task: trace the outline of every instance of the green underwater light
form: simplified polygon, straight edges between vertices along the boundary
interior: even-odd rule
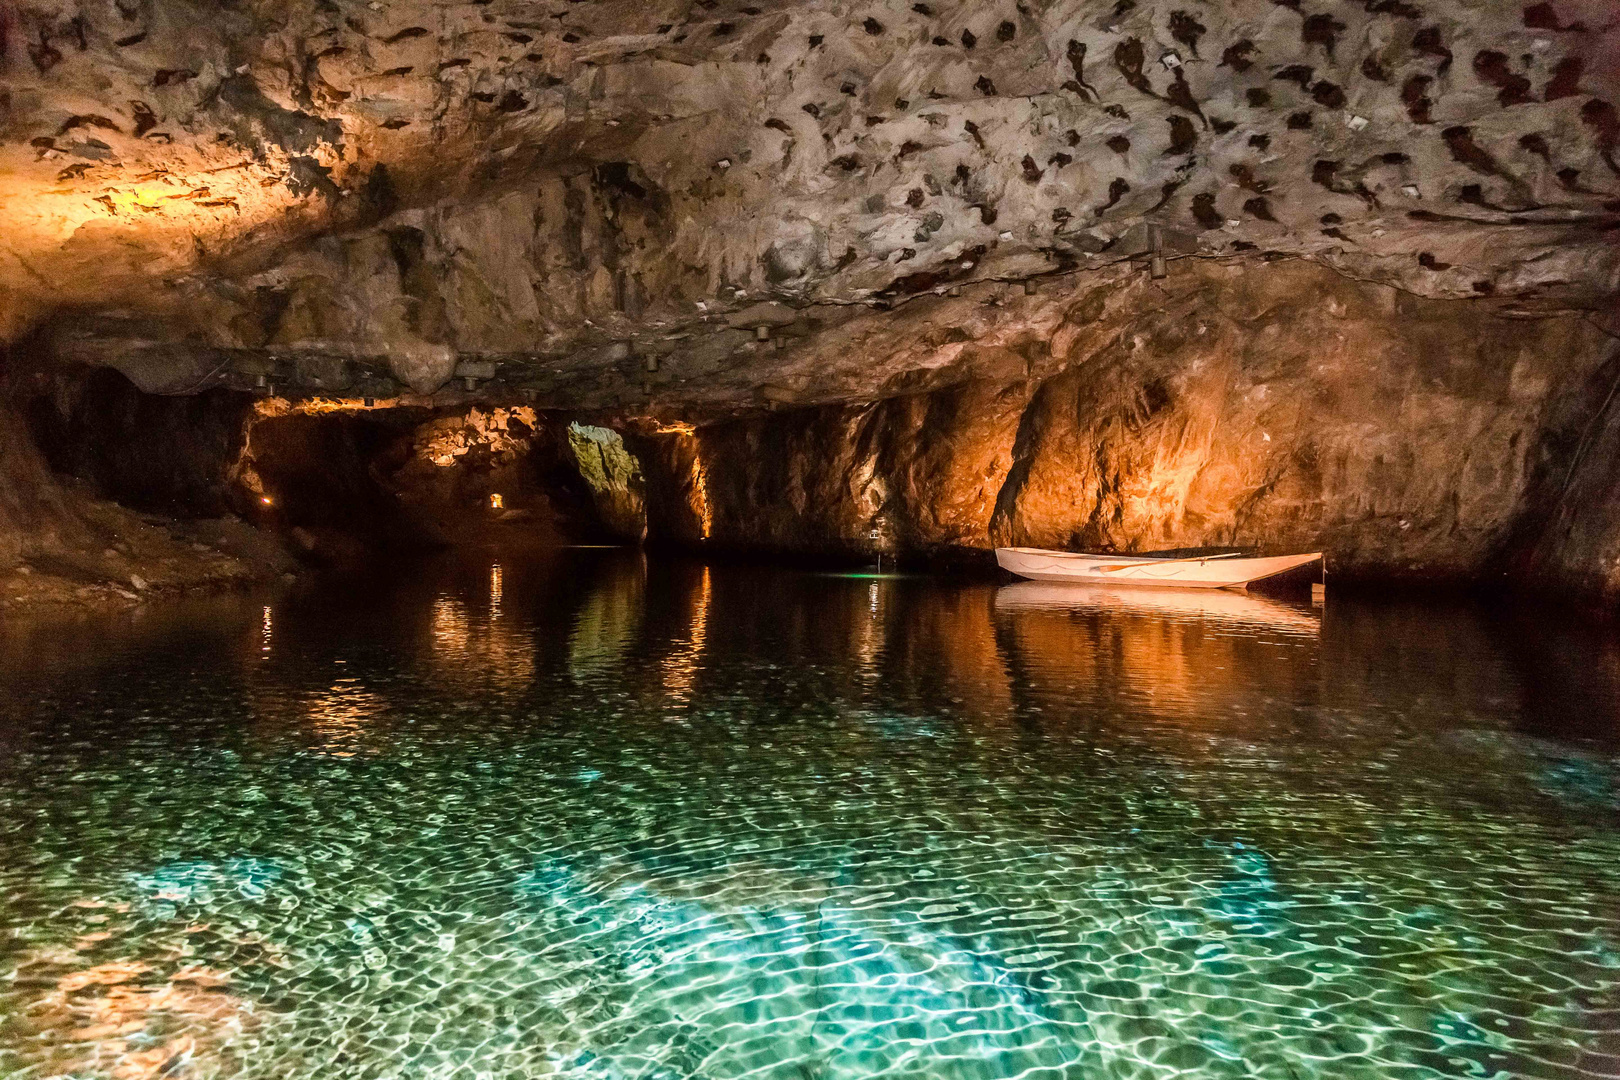
[[[816,575],[824,577],[857,580],[893,580],[915,578],[922,575],[898,573],[889,573],[870,571],[853,572],[826,572]]]

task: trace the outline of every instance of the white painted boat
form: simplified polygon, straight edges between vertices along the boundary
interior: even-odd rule
[[[1090,582],[1114,585],[1148,585],[1162,587],[1214,589],[1242,589],[1255,582],[1322,560],[1322,552],[1274,557],[1247,557],[1235,554],[1184,558],[1083,554],[1031,548],[996,548],[998,565],[1017,575],[1039,581]]]

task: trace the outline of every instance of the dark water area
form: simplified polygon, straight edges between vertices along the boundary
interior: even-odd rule
[[[270,600],[232,598],[116,616],[0,624],[0,1077],[640,1078],[1031,1077],[1595,1077],[1620,1075],[1620,644],[1598,631],[1487,604],[1329,599],[1327,607],[1227,594],[1106,591],[687,563],[614,550],[570,550],[548,557],[420,562]]]

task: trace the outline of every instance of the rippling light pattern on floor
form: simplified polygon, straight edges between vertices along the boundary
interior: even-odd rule
[[[617,1078],[1008,1078],[1613,1076],[1620,1072],[1620,775],[1613,751],[1516,734],[1513,671],[1486,649],[1446,670],[1380,667],[1380,649],[1409,632],[1411,648],[1452,649],[1467,627],[1383,623],[1339,636],[1306,608],[1260,615],[995,603],[994,591],[898,581],[873,605],[868,583],[721,570],[666,573],[611,558],[588,573],[485,566],[354,614],[352,597],[226,610],[200,630],[130,629],[104,662],[0,686],[0,1077]]]

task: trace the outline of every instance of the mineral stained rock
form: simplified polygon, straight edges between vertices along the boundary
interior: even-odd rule
[[[1228,255],[1294,254],[1428,296],[1500,295],[1583,304],[1616,291],[1620,181],[1620,28],[1604,0],[1483,5],[1466,0],[1302,5],[1271,0],[1013,3],[795,0],[690,5],[686,0],[595,0],[585,3],[262,0],[225,6],[178,0],[123,5],[31,0],[9,6],[0,46],[0,219],[0,338],[66,307],[161,317],[155,338],[280,353],[298,350],[393,358],[399,378],[420,390],[440,376],[444,352],[518,354],[542,369],[601,339],[653,338],[655,330],[771,300],[797,306],[909,295],[951,282],[1094,267],[1143,250],[1149,221],[1173,250]],[[109,336],[150,340],[155,326],[137,318]],[[769,381],[770,358],[745,357],[757,385]]]
[[[1620,373],[1620,352],[1606,333],[1580,317],[1492,320],[1464,303],[1421,299],[1294,262],[1266,267],[1199,267],[1154,284],[1140,277],[1076,296],[1038,316],[1008,320],[1035,332],[988,349],[942,385],[868,404],[842,404],[778,413],[642,440],[654,534],[792,551],[955,550],[1015,545],[1131,551],[1221,545],[1329,552],[1331,569],[1348,575],[1472,579],[1503,568],[1552,505],[1560,505],[1579,547],[1554,534],[1539,541],[1562,574],[1610,576],[1615,544],[1613,420],[1591,444],[1575,489],[1565,494],[1568,444],[1595,413],[1588,397]]]

